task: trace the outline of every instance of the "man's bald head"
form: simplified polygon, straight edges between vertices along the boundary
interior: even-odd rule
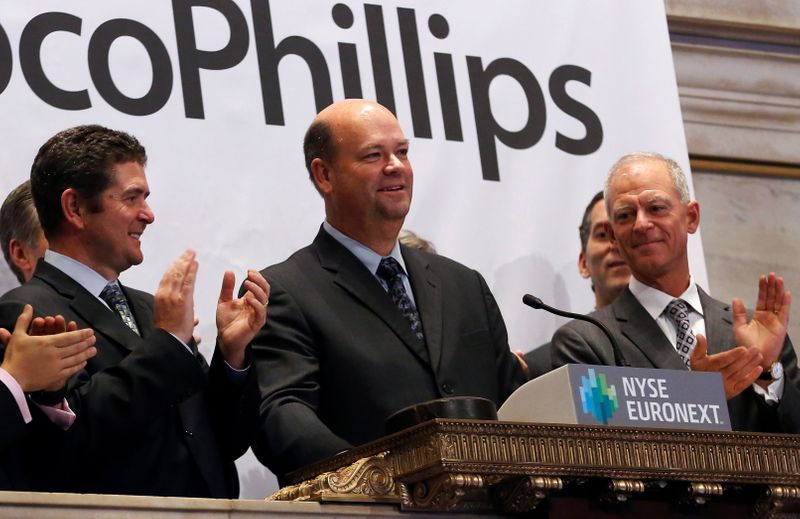
[[[336,158],[337,144],[342,138],[337,138],[338,130],[344,125],[350,125],[359,120],[366,117],[372,112],[376,110],[385,112],[394,118],[394,114],[383,106],[371,100],[359,99],[346,99],[333,103],[318,113],[305,134],[303,149],[305,158],[305,163],[310,179],[317,189],[313,176],[311,165],[314,159],[318,158],[328,163],[332,162]]]

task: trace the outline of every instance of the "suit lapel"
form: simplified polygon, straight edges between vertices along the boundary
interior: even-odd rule
[[[655,321],[633,295],[627,287],[613,303],[613,310],[623,335],[628,338],[636,349],[649,360],[654,368],[687,370],[682,360]]]
[[[96,333],[100,333],[128,351],[132,349],[131,335],[139,337],[125,325],[117,315],[71,278],[56,268],[43,261],[37,266],[35,275],[51,286],[60,294],[70,300],[69,304],[72,311],[91,327]]]
[[[429,263],[423,255],[402,246],[403,256],[408,272],[417,307],[423,326],[423,330],[432,367],[437,371],[441,357],[443,327],[442,322],[443,315],[441,285],[438,276],[432,271]]]
[[[428,356],[425,346],[413,333],[408,321],[402,314],[380,284],[361,262],[342,245],[321,229],[314,241],[321,266],[333,275],[334,282],[347,292],[355,299],[385,322],[389,327],[414,354],[424,362],[429,363]]]
[[[732,335],[732,318],[730,305],[723,303],[712,298],[698,286],[698,291],[700,298],[702,307],[708,345],[708,354],[718,353],[724,350],[730,342]]]

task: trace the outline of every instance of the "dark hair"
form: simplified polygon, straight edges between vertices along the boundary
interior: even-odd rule
[[[57,234],[59,226],[63,220],[61,196],[66,189],[72,188],[85,200],[92,211],[100,211],[102,207],[99,194],[114,182],[113,166],[127,162],[136,162],[144,166],[147,160],[146,151],[136,138],[126,133],[109,129],[98,125],[82,125],[62,131],[52,137],[40,148],[31,168],[31,187],[33,198],[45,236],[49,239]]]
[[[596,203],[604,199],[604,191],[599,191],[591,200],[585,209],[581,223],[579,227],[579,233],[581,244],[581,252],[585,252],[585,251],[591,231],[592,224],[591,217],[592,210]]]
[[[331,161],[336,153],[333,144],[332,132],[330,125],[324,121],[314,121],[305,134],[303,146],[306,167],[308,171],[310,180],[315,187],[319,191],[314,180],[311,164],[315,158],[319,158],[327,162]]]
[[[24,284],[25,280],[22,272],[19,268],[10,258],[10,243],[12,239],[17,239],[30,247],[34,247],[38,241],[41,230],[38,217],[32,199],[30,181],[25,181],[12,191],[7,197],[0,208],[0,238],[4,257],[10,268],[21,284]]]

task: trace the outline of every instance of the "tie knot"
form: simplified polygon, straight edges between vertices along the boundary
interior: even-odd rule
[[[392,257],[387,257],[381,259],[381,260],[376,273],[382,279],[387,282],[399,275],[405,272],[397,260]]]
[[[108,304],[112,309],[118,304],[122,301],[125,301],[125,298],[118,284],[114,283],[108,283],[103,289],[100,294],[100,298]]]
[[[688,319],[690,309],[687,303],[681,299],[673,299],[667,306],[664,311],[665,315],[675,322],[683,321]]]

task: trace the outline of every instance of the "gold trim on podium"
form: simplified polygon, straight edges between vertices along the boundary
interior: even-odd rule
[[[507,511],[520,513],[533,510],[553,494],[588,494],[611,503],[623,503],[631,499],[666,499],[692,508],[714,500],[746,502],[758,517],[800,510],[800,436],[727,432],[683,431],[553,424],[528,424],[505,422],[436,419],[383,438],[289,474],[294,484],[269,497],[273,500],[291,500],[396,502],[405,510]]]

